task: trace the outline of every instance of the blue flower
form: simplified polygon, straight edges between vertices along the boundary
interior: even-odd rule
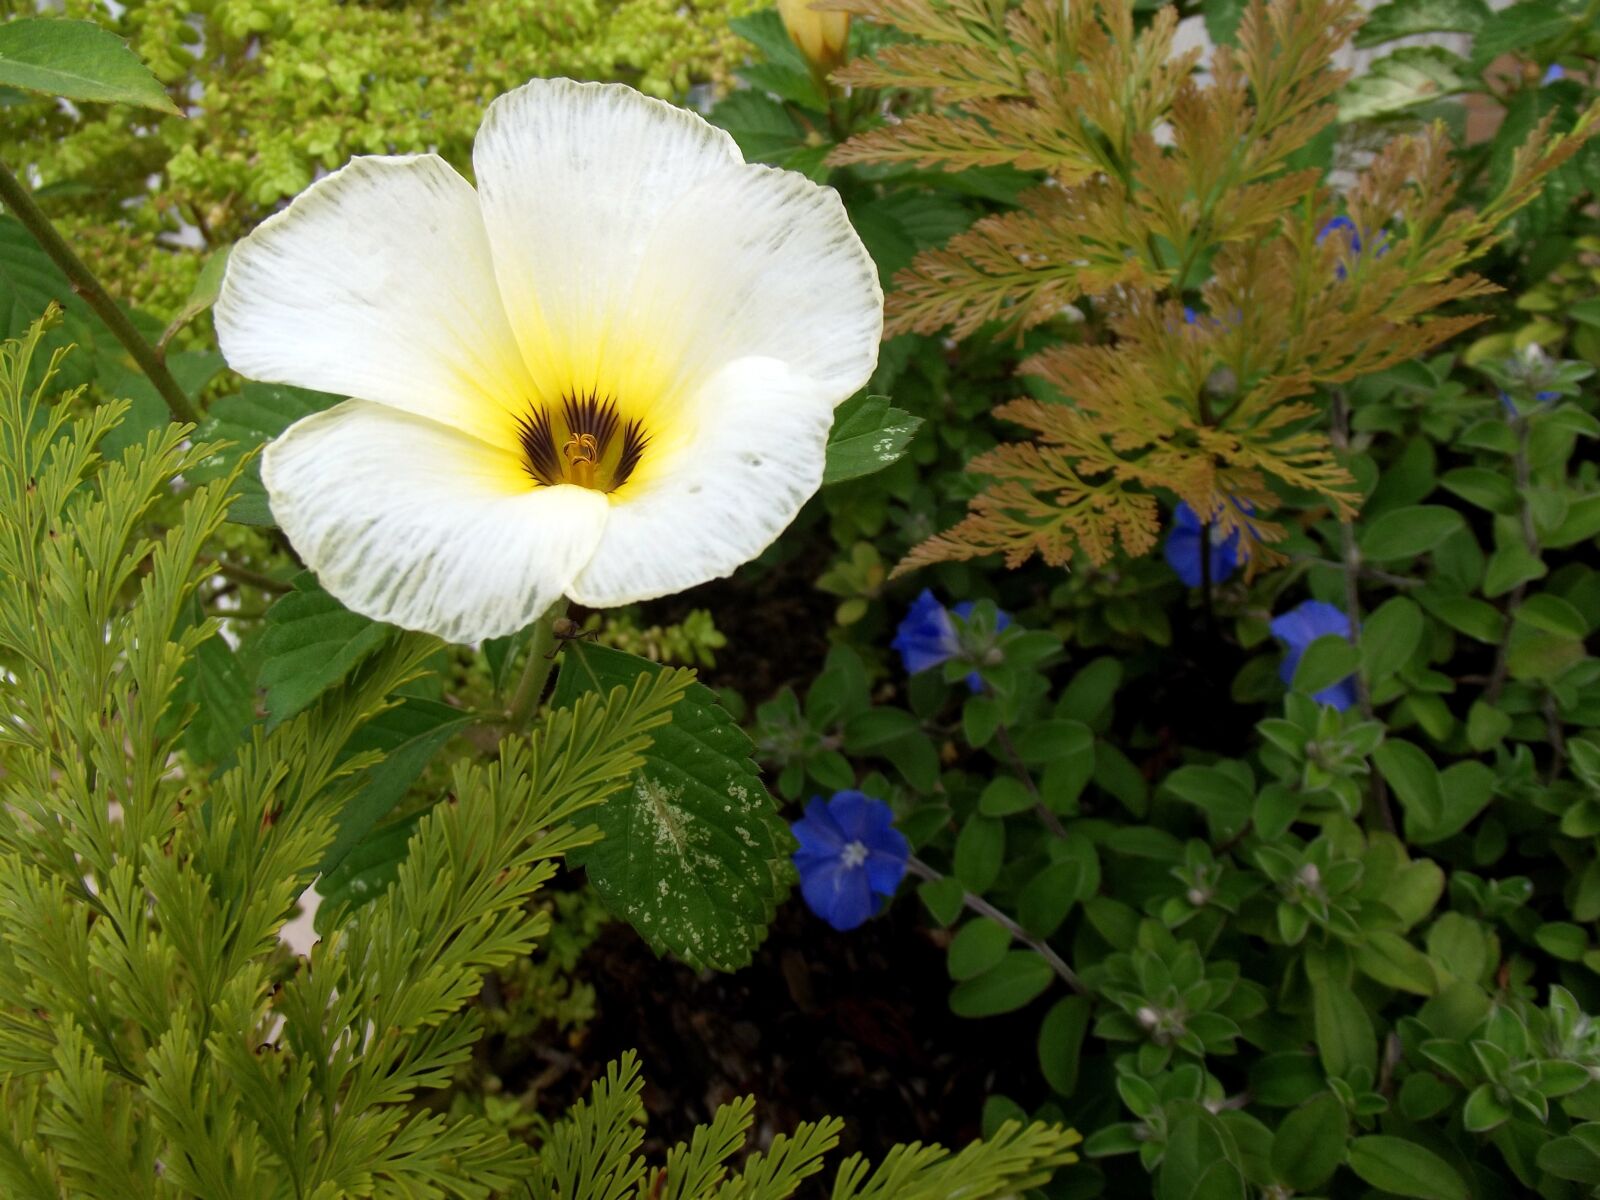
[[[1291,683],[1303,653],[1319,636],[1336,635],[1352,639],[1354,631],[1346,614],[1336,606],[1321,601],[1308,600],[1288,612],[1273,619],[1270,624],[1272,634],[1285,644],[1286,652],[1279,675],[1286,684]],[[1356,691],[1353,677],[1348,677],[1314,694],[1313,699],[1343,712],[1356,702]]]
[[[1510,395],[1504,391],[1499,391],[1499,397],[1504,408],[1511,417],[1515,417],[1519,415],[1517,407]],[[1550,403],[1560,398],[1561,392],[1553,390],[1543,390],[1535,393],[1535,400],[1541,403]]]
[[[1174,527],[1165,544],[1164,553],[1167,562],[1183,583],[1191,587],[1201,586],[1203,580],[1201,556],[1201,523],[1195,511],[1186,503],[1180,502],[1175,512]],[[1231,576],[1238,564],[1239,532],[1236,528],[1228,538],[1221,540],[1213,539],[1210,548],[1210,575],[1213,583],[1219,583]]]
[[[924,589],[900,624],[890,646],[900,653],[907,673],[912,675],[935,667],[962,653],[962,646],[951,613],[966,621],[975,607],[972,601],[959,603],[950,611],[937,601],[931,590]],[[979,692],[983,685],[980,675],[975,671],[968,675],[966,681],[971,692]],[[1006,629],[1012,620],[1005,612],[997,612],[996,632]]]
[[[1349,256],[1353,258],[1361,255],[1364,247],[1356,226],[1349,217],[1340,215],[1332,218],[1322,226],[1315,239],[1318,245],[1337,232],[1343,232],[1347,244]],[[1375,245],[1375,256],[1380,257],[1387,253],[1387,234],[1380,232]],[[1344,263],[1340,262],[1336,267],[1337,277],[1341,280],[1346,279],[1348,273]]]
[[[1552,64],[1547,70],[1541,80],[1541,85],[1546,85],[1560,80],[1564,78],[1564,70],[1562,66],[1558,64]]]
[[[856,928],[881,909],[905,875],[910,848],[906,839],[893,825],[893,815],[887,803],[853,790],[839,791],[827,802],[816,796],[808,804],[805,816],[791,826],[800,845],[792,859],[800,875],[802,895],[808,906],[839,932]]]

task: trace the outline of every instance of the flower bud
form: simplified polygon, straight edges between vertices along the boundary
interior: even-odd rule
[[[819,75],[825,77],[845,61],[848,39],[850,13],[817,11],[811,7],[814,0],[778,0],[778,8],[783,24],[791,39]]]

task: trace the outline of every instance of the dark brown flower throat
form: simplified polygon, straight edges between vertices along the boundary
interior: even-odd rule
[[[559,414],[553,416],[550,408],[544,405],[517,420],[524,469],[535,483],[547,486],[574,484],[610,493],[625,483],[636,467],[650,439],[638,420],[621,421],[614,398],[591,393],[581,397],[568,396],[562,400]]]

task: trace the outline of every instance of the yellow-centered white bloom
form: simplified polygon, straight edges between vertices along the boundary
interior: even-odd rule
[[[474,144],[476,190],[437,155],[359,158],[314,185],[234,248],[215,314],[222,350],[242,375],[356,397],[296,423],[266,449],[261,470],[276,521],[324,587],[352,610],[459,642],[503,635],[527,625],[564,594],[584,606],[607,607],[665,595],[727,574],[771,544],[819,485],[834,407],[865,384],[876,362],[883,308],[876,272],[835,193],[797,174],[744,162],[731,138],[693,114],[617,86],[541,79],[492,102]]]
[[[778,0],[779,15],[791,39],[817,71],[825,75],[842,64],[846,56],[851,15],[846,12],[820,11],[811,7],[815,0]]]

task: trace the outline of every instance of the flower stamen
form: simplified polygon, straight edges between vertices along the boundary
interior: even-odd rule
[[[615,400],[592,392],[580,397],[569,395],[562,400],[559,417],[553,417],[550,407],[542,406],[516,420],[524,470],[535,484],[547,486],[570,484],[611,493],[625,483],[636,468],[650,439],[639,419],[621,420]]]

